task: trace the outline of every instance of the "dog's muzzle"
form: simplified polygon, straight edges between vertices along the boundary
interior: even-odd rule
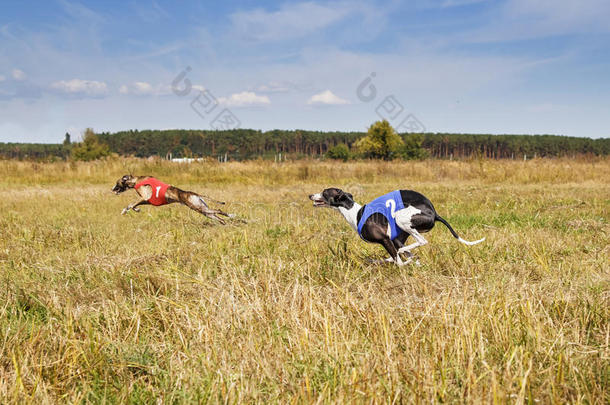
[[[313,201],[314,208],[315,207],[322,207],[329,206],[329,205],[326,201],[321,195],[322,194],[311,194],[313,195],[309,195],[309,199]]]

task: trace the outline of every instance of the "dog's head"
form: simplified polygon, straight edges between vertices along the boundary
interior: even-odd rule
[[[120,178],[116,183],[112,190],[117,195],[125,191],[130,188],[134,187],[134,176],[127,174]]]
[[[319,193],[310,195],[309,199],[313,201],[314,207],[322,207],[335,208],[337,209],[341,207],[343,208],[350,209],[353,207],[354,203],[353,196],[349,193],[337,188],[328,188]]]

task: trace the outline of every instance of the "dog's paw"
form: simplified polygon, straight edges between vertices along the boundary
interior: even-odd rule
[[[139,213],[140,212],[140,208],[135,207],[133,208],[132,209],[132,210]]]
[[[128,209],[129,208],[125,208],[121,211],[121,215],[123,215],[127,213]]]

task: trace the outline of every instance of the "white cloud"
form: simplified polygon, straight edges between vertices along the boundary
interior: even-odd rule
[[[119,86],[119,93],[125,95],[148,96],[165,96],[174,94],[171,86],[167,84],[161,84],[153,85],[147,82],[139,81],[130,84],[124,85]],[[206,90],[205,86],[194,84],[191,88],[195,91],[200,92]]]
[[[292,91],[298,90],[299,86],[293,83],[285,81],[280,82],[276,81],[271,81],[271,82],[254,87],[254,91],[265,93],[286,93]]]
[[[78,79],[74,79],[67,81],[58,81],[51,83],[51,88],[59,92],[74,95],[84,95],[96,97],[106,95],[108,90],[107,86],[105,82],[93,81]]]
[[[132,94],[141,95],[151,95],[155,93],[154,89],[152,85],[146,82],[134,82],[131,86],[131,92]]]
[[[314,104],[337,105],[349,104],[349,101],[341,98],[332,93],[329,89],[320,93],[314,95],[308,100],[307,104],[311,105]]]
[[[221,97],[218,99],[219,103],[229,106],[241,107],[246,106],[255,106],[268,105],[271,103],[269,98],[266,96],[260,96],[255,94],[254,92],[244,91],[245,92],[237,93],[233,94],[227,98]]]
[[[27,75],[22,70],[18,69],[13,69],[12,74],[13,79],[17,80],[18,81],[22,81],[26,79],[27,77]]]
[[[141,81],[137,81],[127,85],[121,85],[119,89],[120,94],[128,95],[147,96],[151,96],[168,95],[172,93],[171,86],[162,84],[159,84],[154,86],[150,83]]]
[[[0,82],[4,81],[6,79],[5,76],[1,75],[0,76]]]

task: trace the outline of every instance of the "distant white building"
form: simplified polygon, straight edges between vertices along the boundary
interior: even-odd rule
[[[205,159],[201,158],[172,158],[171,160],[172,162],[183,163],[191,163],[197,161],[202,161]]]

